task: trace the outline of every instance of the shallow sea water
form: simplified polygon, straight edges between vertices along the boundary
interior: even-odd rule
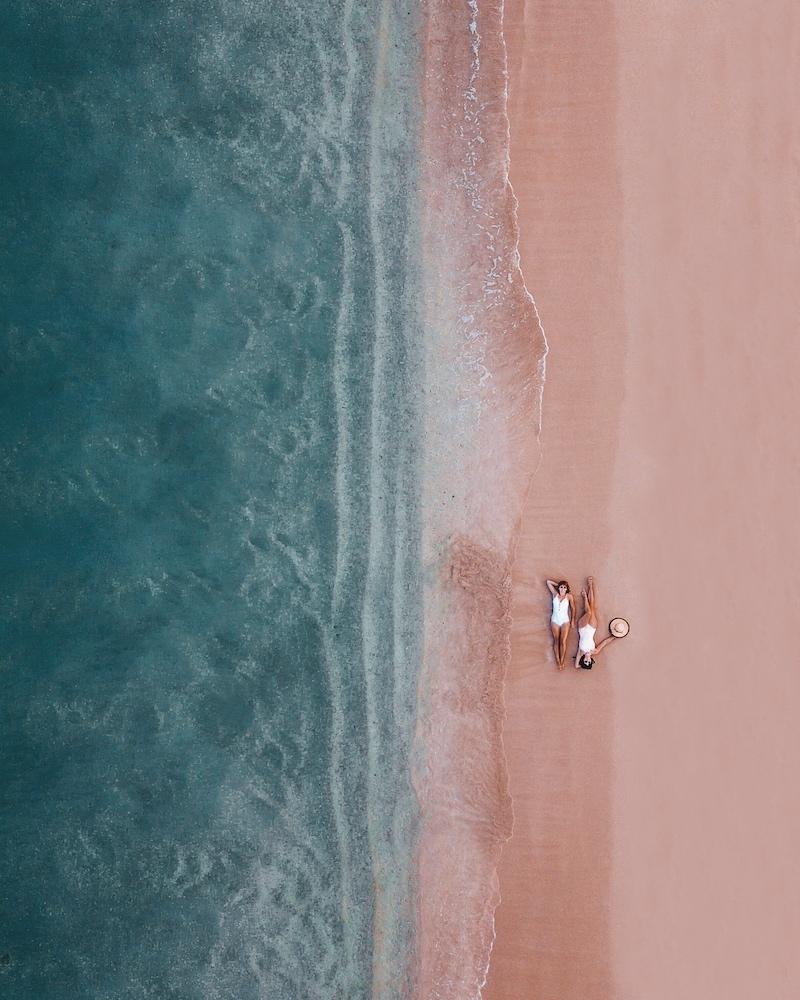
[[[413,961],[414,854],[418,808],[409,778],[421,636],[419,438],[420,335],[416,207],[418,10],[402,3],[217,0],[102,4],[94,0],[12,0],[0,10],[1,163],[0,456],[3,545],[0,735],[3,759],[0,993],[20,1000],[140,998],[320,998],[406,995]]]

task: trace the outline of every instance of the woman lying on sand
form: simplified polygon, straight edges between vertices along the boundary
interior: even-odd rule
[[[575,615],[575,609],[574,600],[567,582],[563,580],[557,584],[553,581],[547,579],[546,584],[553,597],[553,608],[551,618],[554,651],[559,669],[563,669],[566,655],[568,635]]]
[[[574,664],[576,668],[591,669],[597,656],[605,647],[619,637],[611,635],[602,640],[599,645],[595,645],[595,635],[598,624],[596,609],[593,577],[588,577],[588,592],[584,588],[581,592],[584,599],[585,611],[578,623],[578,629],[579,643]]]

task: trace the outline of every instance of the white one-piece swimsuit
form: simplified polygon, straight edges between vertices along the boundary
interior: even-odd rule
[[[592,653],[595,649],[594,637],[596,632],[596,628],[588,624],[578,629],[579,637],[579,650],[583,653]]]
[[[553,596],[553,610],[551,620],[554,624],[561,626],[568,623],[570,619],[569,612],[569,601],[567,597],[559,600],[558,596]]]

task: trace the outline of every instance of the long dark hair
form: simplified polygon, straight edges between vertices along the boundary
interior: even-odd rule
[[[579,663],[582,669],[592,669],[595,661],[589,654],[585,654],[580,657]]]

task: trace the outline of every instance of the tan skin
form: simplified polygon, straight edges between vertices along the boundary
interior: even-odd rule
[[[578,631],[586,625],[598,628],[598,621],[596,607],[594,581],[593,577],[588,577],[588,588],[581,591],[584,602],[585,611],[578,622]],[[600,652],[619,637],[610,635],[597,644],[590,654],[591,658],[595,661]],[[583,654],[579,647],[575,659],[575,667],[581,670],[580,659]]]
[[[575,618],[575,604],[573,596],[566,585],[562,582],[560,586],[555,581],[545,580],[551,595],[562,600],[566,597],[569,603],[569,621],[560,626],[551,620],[550,624],[553,637],[553,647],[559,671],[564,669],[567,649],[567,643],[570,630]]]

